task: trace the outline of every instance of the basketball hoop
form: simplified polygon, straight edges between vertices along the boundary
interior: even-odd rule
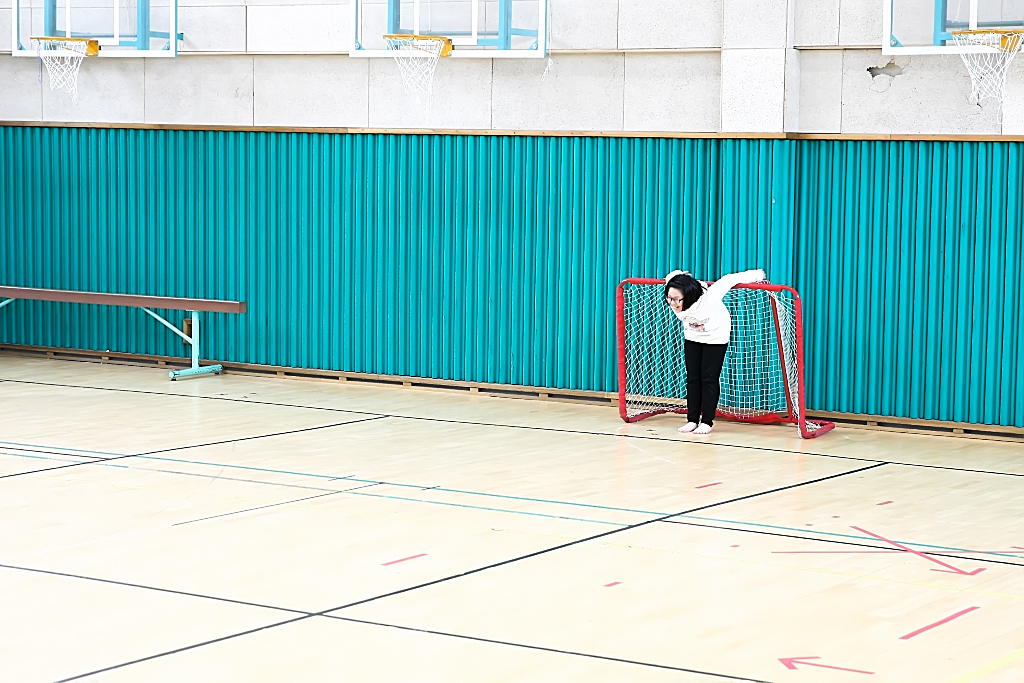
[[[975,103],[987,98],[995,98],[1001,105],[1004,95],[1007,69],[1024,43],[1024,31],[1017,29],[980,29],[955,31],[951,32],[955,45],[960,48],[973,48],[960,53],[970,75],[972,84],[970,100]]]
[[[87,56],[96,56],[100,50],[97,40],[84,38],[43,36],[30,38],[36,42],[37,55],[47,69],[51,89],[61,88],[67,90],[73,101],[77,99],[77,76],[83,60]]]
[[[452,51],[452,44],[449,38],[436,36],[414,35],[384,35],[388,50],[393,51],[395,61],[399,68],[407,92],[417,96],[426,95],[428,108],[432,90],[433,77],[440,57],[448,57]]]

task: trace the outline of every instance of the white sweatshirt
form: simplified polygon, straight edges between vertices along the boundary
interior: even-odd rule
[[[723,302],[723,298],[730,289],[736,285],[766,280],[766,274],[761,268],[723,276],[708,287],[705,283],[705,292],[690,308],[680,312],[673,311],[684,324],[684,336],[686,340],[708,344],[726,344],[730,341],[731,325],[731,317]],[[675,271],[666,276],[666,283],[669,279],[682,271]]]

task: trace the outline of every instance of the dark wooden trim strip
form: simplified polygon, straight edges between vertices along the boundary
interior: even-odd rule
[[[618,394],[614,392],[556,389],[532,386],[448,380],[417,377],[253,364],[211,360],[207,362],[222,364],[226,372],[254,376],[345,382],[473,393],[498,397],[528,399],[610,406],[618,406]],[[840,427],[1006,441],[1024,444],[1024,428],[1016,427],[820,411],[808,411],[808,417],[833,420]],[[69,360],[99,360],[106,362],[167,367],[188,367],[187,358],[113,352],[10,344],[0,344],[0,353],[9,352]]]
[[[20,299],[110,305],[226,313],[246,313],[246,302],[154,296],[90,292],[19,287],[0,286],[0,297]]]
[[[85,129],[171,130],[182,131],[296,133],[356,135],[448,135],[471,136],[556,137],[649,138],[708,139],[762,139],[872,141],[992,142],[1024,142],[1024,135],[906,134],[837,133],[707,132],[633,131],[512,130],[470,129],[389,129],[342,127],[289,127],[164,124],[39,122],[0,121],[0,127],[74,128]]]
[[[829,420],[841,426],[889,431],[909,431],[935,433],[949,433],[968,436],[976,433],[993,434],[1024,439],[1024,427],[1002,426],[916,418],[905,418],[889,416],[865,414],[855,414],[825,411],[814,411],[808,410],[808,417]]]

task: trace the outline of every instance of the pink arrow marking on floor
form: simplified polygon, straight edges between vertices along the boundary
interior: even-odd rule
[[[701,489],[718,485],[722,484],[724,482],[713,482],[715,483],[711,483],[695,487],[695,489]]]
[[[826,665],[804,660],[820,659],[820,657],[814,657],[797,657],[779,658],[780,662],[789,669],[796,670],[798,664],[803,665],[849,672],[863,674],[872,675],[876,672],[871,672],[841,667]]]
[[[426,556],[426,553],[419,554],[399,559],[384,563],[380,566],[387,566],[415,559]]]
[[[878,506],[882,506],[890,504],[894,502],[895,501],[888,500],[890,501],[885,501],[877,504]]]
[[[851,528],[883,541],[903,550],[911,553],[929,561],[940,565],[946,569],[933,569],[933,571],[969,576],[974,576],[985,570],[984,566],[971,572],[957,568],[897,542],[888,539],[856,526],[851,526]]]
[[[942,625],[967,614],[981,608],[977,606],[972,606],[938,621],[924,627],[918,629],[900,637],[901,640],[908,640],[927,631]]]
[[[607,584],[605,584],[604,587],[613,587],[622,583],[617,581]]]

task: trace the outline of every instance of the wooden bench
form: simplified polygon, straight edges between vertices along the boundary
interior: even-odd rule
[[[200,366],[200,327],[199,312],[211,312],[245,314],[246,302],[121,294],[19,287],[0,286],[0,298],[7,298],[0,302],[0,309],[19,299],[119,306],[138,307],[175,333],[191,346],[191,367],[183,370],[172,370],[169,374],[171,381],[181,377],[222,372],[223,366],[219,364]],[[154,308],[189,311],[190,316],[181,330],[152,310]]]

